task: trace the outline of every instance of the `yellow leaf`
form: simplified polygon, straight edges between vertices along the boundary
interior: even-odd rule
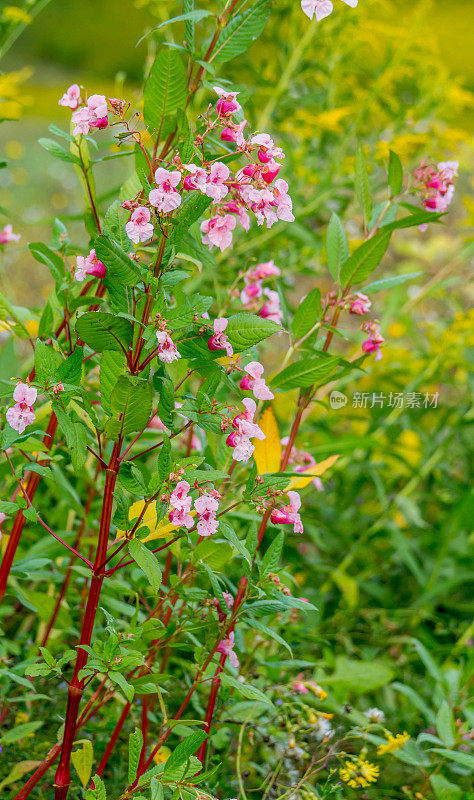
[[[300,489],[305,487],[312,481],[314,477],[318,477],[324,474],[336,461],[341,456],[337,455],[333,455],[315,465],[305,470],[301,473],[301,477],[293,477],[290,482],[285,491],[287,492],[291,490]]]
[[[276,420],[270,405],[264,412],[258,423],[266,437],[263,441],[255,439],[253,443],[255,447],[254,456],[257,466],[258,474],[262,474],[275,472],[279,472],[281,460],[282,452],[279,432]]]
[[[91,775],[93,762],[93,746],[89,740],[83,740],[83,745],[81,749],[74,751],[71,755],[71,759],[74,766],[79,777],[83,787],[86,788]]]
[[[142,524],[150,529],[150,533],[141,541],[146,542],[157,539],[164,538],[177,529],[177,526],[170,522],[167,517],[157,523],[157,515],[155,503],[150,503],[146,509],[141,520]],[[129,517],[131,520],[138,519],[145,505],[145,500],[138,500],[129,508]],[[125,531],[121,530],[117,530],[117,539],[125,538]],[[196,513],[194,510],[190,512],[193,517]]]

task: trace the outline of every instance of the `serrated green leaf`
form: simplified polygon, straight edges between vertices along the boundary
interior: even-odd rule
[[[269,0],[259,0],[254,6],[233,18],[220,34],[210,61],[225,62],[246,51],[251,45],[262,33],[269,18],[271,8]]]
[[[282,330],[281,326],[271,320],[261,318],[261,317],[246,313],[239,313],[229,317],[228,325],[225,331],[233,347],[235,352],[240,352],[251,347],[275,333]]]
[[[94,244],[96,254],[99,259],[106,267],[106,277],[105,282],[107,286],[109,282],[117,282],[122,285],[129,286],[134,286],[140,278],[133,262],[119,244],[114,241],[107,236],[102,234],[95,239]]]
[[[229,675],[226,674],[222,676],[222,684],[227,687],[231,687],[237,691],[237,693],[248,699],[262,702],[269,706],[273,707],[272,701],[261,691],[254,686],[246,683],[242,683],[236,679]]]
[[[297,388],[306,388],[310,386],[324,382],[335,370],[339,362],[338,357],[332,357],[325,359],[317,357],[308,357],[294,363],[285,368],[275,376],[271,383],[271,387],[277,391],[284,392]]]
[[[185,107],[187,92],[187,83],[186,72],[180,56],[174,49],[163,49],[157,54],[145,86],[144,95],[144,116],[147,126],[156,132],[163,131],[163,125],[165,118],[176,114],[177,110]]]
[[[362,148],[359,144],[358,146],[355,161],[355,178],[356,192],[364,213],[364,217],[366,224],[370,221],[372,206],[370,192],[370,188],[367,170],[365,158]]]
[[[387,250],[391,235],[391,231],[384,228],[376,235],[366,241],[356,249],[352,255],[345,261],[341,269],[340,279],[343,286],[348,287],[364,281],[375,269],[379,264]]]
[[[398,195],[401,191],[403,184],[403,168],[399,156],[394,151],[390,150],[389,153],[389,158],[388,179],[391,197]]]
[[[328,268],[333,278],[336,282],[339,280],[340,270],[343,263],[349,256],[349,251],[346,233],[340,219],[337,214],[333,213],[328,226],[326,238],[326,251]]]
[[[132,539],[128,545],[129,552],[131,556],[146,576],[155,593],[159,591],[161,585],[162,575],[158,561],[155,555],[138,539]]]
[[[302,300],[295,312],[292,323],[292,331],[295,339],[299,339],[305,336],[314,326],[318,321],[321,315],[321,297],[319,288],[315,288]]]
[[[78,337],[94,350],[101,352],[108,350],[120,351],[127,350],[132,341],[133,331],[132,323],[127,319],[105,312],[89,312],[82,315],[77,319],[76,326],[76,330]]]

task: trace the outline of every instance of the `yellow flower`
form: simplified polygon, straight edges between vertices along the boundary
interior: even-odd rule
[[[32,18],[27,12],[20,8],[15,6],[8,6],[3,9],[3,17],[9,21],[16,23],[20,23],[29,24],[32,22]]]
[[[340,778],[353,788],[363,788],[367,786],[372,782],[376,782],[379,774],[379,767],[369,762],[364,760],[359,757],[356,761],[346,761],[343,767],[339,771]]]
[[[405,743],[411,738],[406,732],[402,734],[398,734],[395,736],[389,735],[385,743],[379,746],[377,752],[378,755],[384,755],[388,753],[392,753],[397,751],[402,748]]]

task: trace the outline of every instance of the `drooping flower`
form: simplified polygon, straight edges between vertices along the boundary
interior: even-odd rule
[[[355,293],[354,298],[350,306],[350,313],[353,314],[363,315],[369,311],[372,305],[370,300],[367,295],[357,292],[359,293]]]
[[[212,351],[223,349],[226,351],[227,356],[231,356],[233,353],[233,348],[227,336],[224,332],[228,325],[228,320],[225,318],[215,318],[213,326],[214,332],[208,341],[208,348]]]
[[[219,524],[216,516],[219,506],[218,499],[208,494],[204,494],[196,499],[194,506],[198,515],[197,530],[199,535],[203,537],[207,537],[217,532]]]
[[[179,481],[170,496],[170,504],[172,508],[169,514],[170,522],[177,526],[183,526],[189,529],[193,527],[194,523],[193,517],[189,513],[191,509],[192,501],[192,497],[188,495],[190,488],[188,481]]]
[[[183,188],[187,190],[199,189],[203,192],[205,191],[207,179],[207,170],[192,163],[191,164],[183,165],[185,169],[189,171],[191,175],[185,177],[183,184]]]
[[[259,147],[257,155],[260,163],[267,164],[276,158],[285,158],[285,155],[282,149],[274,144],[273,140],[268,133],[254,135],[251,139],[251,143]]]
[[[299,511],[301,504],[301,499],[298,493],[290,490],[287,495],[291,505],[278,509],[273,509],[271,515],[271,521],[275,524],[293,524],[293,529],[295,533],[303,533],[303,527]]]
[[[75,126],[73,132],[74,136],[81,135],[87,135],[91,128],[104,129],[108,124],[108,116],[107,101],[104,95],[93,94],[87,99],[86,106],[77,109],[72,116],[72,121]]]
[[[259,313],[260,317],[269,319],[279,324],[283,318],[283,313],[280,307],[280,298],[278,292],[267,288],[263,290],[263,294],[268,298],[266,302]]]
[[[204,235],[202,238],[202,243],[208,245],[210,249],[214,246],[218,246],[222,253],[228,247],[232,247],[232,232],[236,226],[236,218],[230,214],[226,214],[222,216],[216,216],[201,223],[201,230]]]
[[[262,400],[270,400],[274,398],[274,395],[268,387],[265,381],[262,377],[264,371],[264,367],[260,362],[252,361],[244,368],[247,375],[242,378],[240,382],[240,388],[245,391],[252,391],[255,397]]]
[[[0,232],[0,244],[6,244],[12,242],[17,242],[21,238],[21,234],[14,234],[12,228],[12,224],[7,224]]]
[[[63,95],[57,103],[62,106],[71,108],[72,110],[76,110],[80,103],[81,96],[81,92],[80,88],[78,84],[71,84]]]
[[[166,330],[159,330],[156,332],[156,336],[158,343],[158,356],[159,360],[165,363],[171,363],[181,357],[179,352],[170,335]]]
[[[87,257],[79,256],[76,257],[76,268],[74,274],[75,279],[82,282],[84,280],[89,276],[103,278],[106,276],[106,266],[97,258],[95,249],[91,249]]]
[[[329,0],[301,0],[301,7],[305,14],[311,19],[315,16],[317,21],[319,21],[332,13],[333,9],[333,3]],[[359,0],[342,0],[348,5],[354,9],[357,5]]]
[[[234,633],[235,632],[231,631],[226,639],[222,640],[218,645],[216,651],[228,657],[230,664],[236,668],[240,667],[240,663],[238,658],[234,651],[235,644],[234,639]]]
[[[226,439],[226,444],[233,449],[233,460],[247,462],[254,450],[254,446],[251,440],[255,438],[261,440],[265,439],[265,435],[258,425],[253,421],[256,410],[256,404],[254,400],[250,398],[244,398],[243,403],[246,412],[240,414],[235,417],[232,423],[234,430]]]
[[[209,174],[208,173],[206,184],[203,191],[208,196],[212,198],[214,203],[220,202],[227,196],[229,189],[225,182],[229,179],[230,171],[226,164],[220,162],[212,163]]]
[[[181,180],[181,174],[178,170],[172,171],[168,170],[160,166],[155,172],[155,181],[157,188],[150,191],[149,196],[149,202],[162,213],[170,213],[180,206],[181,202],[181,195],[175,190]]]
[[[445,212],[452,200],[454,195],[454,179],[458,173],[459,162],[454,161],[440,162],[436,165],[423,162],[420,165],[413,173],[414,180],[413,191],[420,194],[423,204],[428,211],[437,212]]]
[[[369,338],[362,343],[362,348],[365,353],[370,354],[375,354],[375,361],[382,359],[381,345],[385,341],[380,332],[380,326],[374,321],[369,321],[365,323],[362,323],[361,328],[369,333]]]
[[[154,230],[153,225],[150,221],[151,215],[150,210],[143,206],[138,206],[133,212],[125,227],[127,235],[135,244],[149,240],[153,235]]]
[[[288,461],[288,465],[293,466],[295,472],[305,472],[310,467],[316,466],[316,460],[308,451],[298,450],[294,445],[291,449]],[[323,491],[323,485],[321,479],[317,476],[313,478],[312,483],[318,491]],[[282,447],[286,448],[289,441],[289,437],[283,437],[281,440]]]
[[[271,261],[261,263],[257,265],[251,271],[247,272],[246,277],[251,281],[264,280],[273,277],[277,277],[281,275],[280,269],[275,265],[273,260],[269,260]]]
[[[31,425],[35,419],[35,414],[33,410],[33,406],[37,397],[37,389],[24,383],[19,383],[15,388],[13,394],[14,405],[7,410],[6,415],[7,421],[11,427],[19,433],[22,434],[27,426]]]
[[[214,86],[214,91],[218,94],[219,98],[216,105],[217,110],[220,115],[225,116],[235,113],[237,111],[241,110],[241,106],[236,99],[238,92],[230,92],[220,87]]]

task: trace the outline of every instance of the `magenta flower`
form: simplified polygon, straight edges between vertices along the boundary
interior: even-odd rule
[[[235,643],[234,640],[234,633],[235,632],[231,631],[226,639],[222,640],[217,647],[217,652],[221,653],[229,658],[229,663],[233,666],[237,668],[240,666],[240,663],[237,656],[234,652]]]
[[[275,524],[293,524],[293,529],[295,533],[303,533],[303,527],[299,512],[301,505],[301,499],[298,493],[290,490],[287,494],[291,504],[280,509],[273,509],[271,516],[271,521]]]
[[[362,343],[363,352],[367,354],[374,354],[376,362],[382,358],[381,346],[385,341],[380,332],[380,326],[374,321],[369,321],[361,324],[361,329],[369,333],[369,338]]]
[[[214,246],[218,246],[222,253],[228,247],[232,247],[232,232],[236,226],[236,218],[230,214],[226,214],[223,216],[217,216],[205,221],[201,222],[201,230],[204,235],[202,239],[203,244],[207,244],[210,249]]]
[[[265,435],[258,425],[253,421],[256,410],[256,404],[254,400],[250,398],[246,398],[242,401],[246,412],[240,414],[235,417],[232,423],[234,430],[226,439],[226,444],[233,449],[233,460],[247,462],[254,450],[254,446],[251,439],[255,438],[261,440],[265,439]]]
[[[106,276],[106,269],[104,264],[97,258],[95,249],[92,249],[87,257],[79,256],[76,257],[76,268],[74,274],[75,279],[82,282],[84,280],[89,276],[103,278]]]
[[[421,196],[423,204],[428,211],[432,211],[445,212],[452,200],[454,195],[454,178],[457,176],[459,164],[455,161],[450,161],[446,162],[439,162],[437,166],[423,162],[420,165],[413,173],[414,183],[413,191],[418,192]]]
[[[264,369],[263,365],[260,362],[252,361],[244,368],[247,375],[243,377],[240,383],[240,388],[245,391],[252,391],[256,398],[262,400],[270,400],[274,398],[274,395],[267,386],[262,376]]]
[[[224,332],[226,329],[228,324],[228,320],[224,318],[218,318],[214,320],[213,328],[215,332],[208,341],[208,348],[212,351],[223,349],[226,351],[227,357],[233,355],[233,349],[231,344],[229,341],[227,336]]]
[[[222,116],[226,116],[234,113],[242,109],[236,98],[239,92],[229,92],[215,85],[214,90],[219,96],[216,106],[218,113]]]
[[[199,189],[200,191],[205,192],[207,179],[207,173],[205,169],[194,164],[188,164],[182,166],[192,174],[184,179],[183,188],[189,190]]]
[[[24,383],[18,383],[13,392],[13,397],[15,404],[7,410],[6,415],[7,421],[12,428],[21,434],[24,432],[25,428],[33,423],[35,419],[35,414],[32,407],[36,400],[37,396],[37,389]]]
[[[263,294],[268,298],[258,315],[263,318],[267,318],[279,324],[283,318],[283,313],[280,307],[280,298],[278,292],[268,289],[264,289]]]
[[[275,265],[273,260],[267,262],[263,262],[259,264],[252,270],[247,273],[247,278],[250,280],[264,280],[272,277],[276,277],[280,276],[281,272],[279,268]]]
[[[152,223],[150,222],[151,214],[149,209],[143,206],[138,206],[133,212],[125,227],[127,235],[131,241],[132,241],[136,244],[147,241],[153,236],[154,230]]]
[[[66,91],[57,103],[62,106],[71,108],[72,110],[76,110],[80,104],[81,94],[80,86],[76,84],[72,84]]]
[[[156,332],[156,336],[158,343],[158,356],[159,360],[165,363],[171,363],[181,357],[177,349],[177,348],[168,332],[160,330]]]
[[[181,180],[181,174],[178,170],[170,171],[160,167],[155,172],[155,181],[158,187],[150,191],[149,196],[149,202],[162,213],[170,213],[180,206],[181,202],[181,195],[175,190]]]
[[[191,485],[186,481],[180,481],[171,494],[170,499],[170,505],[173,507],[169,514],[170,522],[179,527],[183,526],[189,529],[193,527],[194,523],[193,517],[189,514],[192,503],[192,499],[188,494]]]
[[[203,537],[208,537],[217,532],[219,523],[216,519],[216,515],[219,507],[218,499],[208,494],[204,494],[196,499],[194,506],[198,515],[197,530],[199,535]]]
[[[368,296],[362,293],[356,293],[350,307],[350,313],[355,314],[362,315],[366,313],[370,310],[372,304]]]
[[[207,182],[203,193],[212,198],[214,203],[220,202],[225,198],[228,193],[228,186],[224,183],[229,179],[230,173],[229,169],[223,162],[217,162],[212,165],[207,178]]]
[[[0,244],[4,244],[12,242],[17,242],[21,238],[21,234],[14,234],[12,228],[12,224],[7,224],[0,232]]]

